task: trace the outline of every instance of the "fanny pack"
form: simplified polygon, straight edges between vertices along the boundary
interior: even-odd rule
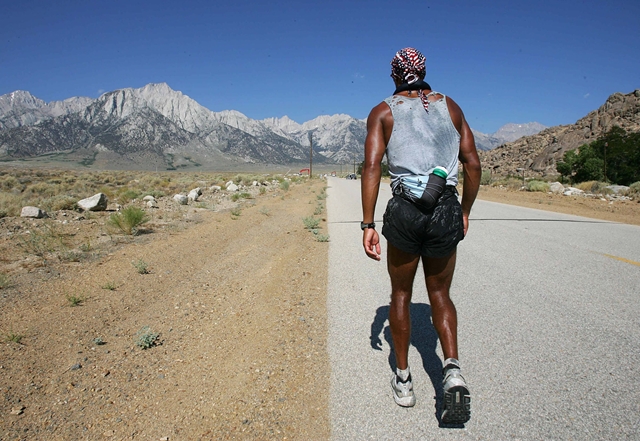
[[[436,205],[446,186],[446,179],[447,173],[445,168],[438,167],[429,176],[422,175],[404,176],[400,178],[398,183],[394,188],[394,193],[425,209],[431,209]]]

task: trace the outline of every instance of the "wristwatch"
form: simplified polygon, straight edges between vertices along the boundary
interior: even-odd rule
[[[361,222],[360,224],[361,228],[363,231],[368,228],[375,229],[376,225],[374,222],[368,223]]]

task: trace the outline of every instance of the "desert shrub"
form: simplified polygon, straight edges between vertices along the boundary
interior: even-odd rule
[[[627,193],[630,196],[635,196],[640,195],[640,181],[639,181],[631,184]]]
[[[125,204],[139,197],[139,192],[136,191],[130,188],[123,188],[119,193],[117,197],[118,200],[121,204]]]
[[[29,205],[24,203],[21,196],[10,193],[0,192],[0,217],[11,216],[19,216],[21,210],[23,205]],[[4,215],[1,214],[4,213]]]
[[[520,189],[522,186],[522,178],[511,176],[506,176],[508,177],[503,177],[497,180],[494,180],[491,185],[494,186],[501,186],[505,187],[509,189],[516,190]]]
[[[8,275],[4,273],[0,273],[0,289],[3,289],[8,288],[12,286],[12,284],[11,280]]]
[[[533,180],[527,182],[526,187],[527,191],[536,192],[548,192],[550,187],[548,183],[543,181]]]
[[[136,260],[138,261],[133,261],[132,264],[136,269],[139,274],[149,274],[148,264],[143,260],[141,259]]]
[[[280,182],[280,188],[285,191],[288,191],[290,186],[290,185],[289,181],[285,180],[284,180]]]
[[[233,194],[232,194],[231,198],[234,202],[239,200],[240,199],[247,199],[251,198],[251,195],[249,193],[245,192],[237,192]]]
[[[17,188],[21,191],[22,191],[22,186],[17,178],[13,176],[9,175],[5,175],[0,177],[0,189],[4,191],[8,191]]]
[[[138,231],[138,227],[150,220],[150,219],[143,210],[137,207],[130,206],[124,209],[120,212],[111,214],[107,221],[107,225],[116,229],[127,235],[136,235]]]
[[[59,185],[55,184],[50,184],[46,182],[38,182],[32,184],[28,186],[24,192],[27,197],[32,195],[46,198],[55,196],[61,193],[61,189]]]
[[[578,188],[583,191],[595,194],[610,194],[614,192],[610,188],[606,188],[609,184],[599,181],[587,181],[576,184],[576,188]]]
[[[320,223],[320,219],[316,218],[312,216],[307,217],[303,218],[303,222],[306,228],[310,230],[316,229]]]
[[[480,184],[483,185],[490,185],[492,180],[492,174],[490,170],[483,170],[481,175]]]
[[[141,197],[147,196],[148,195],[152,196],[156,199],[157,199],[166,195],[165,194],[163,191],[157,190],[153,190],[149,191],[145,191],[141,193]]]
[[[78,200],[73,197],[65,195],[58,195],[46,201],[43,208],[53,211],[64,210],[75,210],[76,206]]]
[[[159,334],[152,331],[148,326],[144,326],[137,332],[136,337],[135,344],[142,349],[148,349],[158,344]]]

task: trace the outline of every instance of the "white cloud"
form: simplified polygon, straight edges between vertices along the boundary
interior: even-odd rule
[[[583,98],[585,98],[585,99],[589,97],[590,95],[590,93],[588,93],[584,95]]]

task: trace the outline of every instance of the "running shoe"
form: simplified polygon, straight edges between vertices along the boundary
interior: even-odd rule
[[[403,407],[410,407],[414,406],[416,401],[415,398],[412,385],[412,379],[410,373],[406,381],[403,382],[397,374],[394,374],[391,380],[391,383],[394,395],[395,402],[399,405]]]
[[[442,422],[446,424],[463,424],[469,421],[471,412],[470,409],[470,393],[465,381],[460,372],[460,365],[457,359],[450,358],[445,360],[443,372],[444,376],[443,384],[444,394],[444,399],[442,417]]]

